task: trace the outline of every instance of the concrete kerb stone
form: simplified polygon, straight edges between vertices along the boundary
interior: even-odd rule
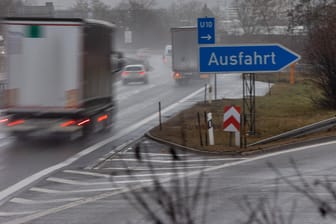
[[[188,147],[181,145],[168,141],[162,139],[154,136],[147,132],[144,136],[161,143],[164,144],[176,147],[183,150],[187,150],[195,152],[204,154],[219,155],[243,156],[251,156],[261,154],[274,152],[291,148],[300,147],[305,145],[314,144],[322,142],[331,141],[335,140],[336,136],[318,137],[303,141],[301,141],[293,143],[282,144],[277,146],[271,146],[263,148],[259,148],[254,150],[243,151],[231,152],[213,152],[205,151],[194,148]]]
[[[171,146],[176,147],[183,150],[187,150],[199,153],[217,155],[228,155],[235,156],[240,155],[240,151],[235,152],[231,151],[223,152],[213,152],[201,150],[194,148],[185,146],[169,141],[159,138],[150,134],[150,132],[146,132],[148,133],[145,133],[145,136],[155,141]]]

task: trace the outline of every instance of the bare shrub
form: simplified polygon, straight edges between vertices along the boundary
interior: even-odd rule
[[[157,224],[188,224],[205,223],[206,215],[206,206],[209,195],[205,189],[209,189],[209,181],[205,181],[203,171],[196,175],[195,182],[191,182],[189,179],[188,172],[186,165],[187,161],[183,161],[183,159],[174,148],[170,148],[171,161],[170,165],[171,175],[161,178],[157,175],[157,171],[153,164],[146,153],[148,151],[146,145],[137,144],[134,150],[135,156],[138,162],[148,167],[151,175],[151,179],[150,183],[141,185],[142,187],[129,185],[127,187],[131,190],[123,195],[137,211],[143,215],[149,222]],[[130,169],[128,174],[131,179],[137,179]],[[143,158],[143,152],[145,156]]]

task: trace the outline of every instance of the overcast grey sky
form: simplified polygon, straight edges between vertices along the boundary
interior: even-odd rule
[[[46,3],[44,2],[53,2],[56,8],[59,9],[63,9],[68,8],[74,5],[76,1],[77,0],[24,0],[26,1],[34,4],[43,5]],[[178,0],[156,0],[157,4],[157,6],[164,7],[166,7],[175,1],[180,1]],[[215,4],[216,3],[221,3],[219,4],[225,3],[232,0],[203,0],[204,3],[208,3],[209,5],[210,6]],[[100,0],[102,1],[109,5],[113,7],[117,5],[120,2],[126,0]]]
[[[72,6],[75,4],[76,0],[27,0],[25,1],[36,3],[44,6],[45,2],[54,2],[54,4],[56,7],[57,8],[62,8],[62,9],[71,7]],[[113,7],[114,6],[119,5],[117,4],[123,0],[100,0],[103,2]],[[156,0],[157,4],[158,5],[163,6],[163,7],[168,5],[174,0]]]

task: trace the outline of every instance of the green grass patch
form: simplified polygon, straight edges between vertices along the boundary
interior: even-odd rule
[[[311,101],[319,95],[319,90],[307,79],[301,77],[296,80],[295,85],[291,85],[283,79],[272,86],[270,94],[262,97],[256,97],[256,135],[247,137],[247,143],[249,144],[278,134],[320,121],[335,116],[336,111],[321,109]],[[158,127],[150,131],[151,134],[163,139],[187,146],[209,151],[234,151],[238,149],[231,146],[232,140],[229,133],[223,131],[222,128],[224,111],[224,106],[235,105],[242,107],[242,100],[232,100],[225,99],[214,101],[210,104],[199,103],[177,115],[163,124],[163,129],[160,131]],[[204,145],[207,130],[204,113],[210,111],[213,115],[213,120],[215,140],[215,146],[201,146],[201,137]],[[201,116],[201,122],[200,129],[198,123],[198,112]]]

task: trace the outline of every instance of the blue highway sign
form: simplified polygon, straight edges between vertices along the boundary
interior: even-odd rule
[[[271,44],[267,45],[256,45],[234,46],[236,45],[225,46],[199,47],[199,60],[200,72],[209,73],[241,72],[242,73],[271,72],[276,72],[281,70],[300,59],[300,55],[293,52],[279,44]]]
[[[201,44],[214,44],[215,42],[215,19],[213,18],[198,18],[197,22],[198,26],[198,43]]]

